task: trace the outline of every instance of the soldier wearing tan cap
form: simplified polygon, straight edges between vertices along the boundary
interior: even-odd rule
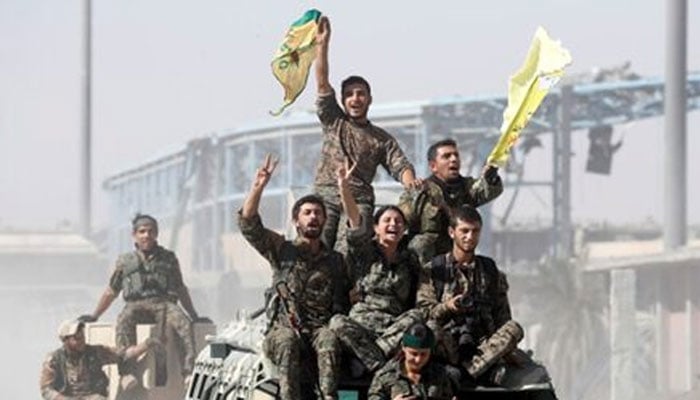
[[[106,346],[85,344],[84,324],[76,320],[68,320],[61,323],[58,330],[58,336],[63,344],[60,348],[49,354],[43,364],[40,377],[40,388],[43,399],[50,400],[96,400],[107,399],[108,391],[108,379],[102,368],[104,365],[116,363],[131,358],[138,357],[149,349],[160,344],[157,340],[150,338],[144,342],[121,351]]]

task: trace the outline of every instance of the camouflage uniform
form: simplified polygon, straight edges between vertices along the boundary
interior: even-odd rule
[[[403,334],[407,328],[423,319],[420,310],[414,309],[418,275],[420,269],[417,259],[414,254],[405,248],[398,253],[396,261],[390,264],[384,258],[376,242],[371,239],[371,232],[362,227],[348,230],[348,249],[347,262],[351,281],[362,299],[353,305],[348,316],[338,314],[332,318],[330,326],[345,346],[352,350],[368,369],[375,370],[397,349]]]
[[[441,328],[436,331],[436,336],[447,353],[442,355],[451,363],[461,366],[474,377],[481,375],[504,356],[512,352],[522,338],[522,328],[512,319],[507,294],[508,286],[505,274],[498,270],[493,259],[477,255],[468,265],[457,265],[451,253],[447,253],[428,263],[422,269],[416,303],[428,314],[435,326]],[[473,298],[473,310],[469,312],[452,312],[444,302],[459,294]],[[437,266],[440,257],[445,257],[442,272]],[[464,344],[468,350],[465,354]]]
[[[419,190],[406,190],[399,199],[399,206],[406,216],[410,241],[409,247],[418,254],[421,264],[428,262],[436,255],[452,251],[452,241],[448,234],[450,210],[466,205],[477,207],[489,202],[499,196],[503,190],[502,181],[498,176],[490,183],[482,177],[475,179],[471,177],[460,177],[457,182],[449,184],[432,175],[425,183],[424,188]]]
[[[419,383],[415,384],[408,378],[403,370],[403,363],[402,359],[394,359],[390,361],[375,374],[368,392],[368,400],[391,400],[400,395],[414,395],[418,399],[426,400],[430,398],[433,399],[440,399],[451,400],[455,393],[455,383],[449,378],[449,374],[444,366],[432,360],[425,365],[421,371],[421,377]]]
[[[330,247],[334,247],[337,241],[340,249],[345,245],[344,234],[345,225],[341,219],[342,211],[337,184],[337,167],[344,164],[347,158],[352,164],[358,164],[349,179],[350,188],[363,216],[363,222],[370,228],[375,200],[372,184],[379,164],[398,182],[405,170],[415,171],[395,138],[385,131],[369,122],[365,125],[358,124],[349,120],[336,100],[335,91],[317,98],[317,113],[323,128],[323,141],[321,153],[317,166],[314,187],[315,192],[323,198],[328,212],[327,220],[324,227],[323,240]]]
[[[98,345],[86,345],[83,352],[74,356],[67,354],[66,350],[62,347],[49,354],[43,364],[40,377],[40,387],[42,398],[46,400],[53,400],[62,397],[67,399],[82,400],[106,400],[108,395],[108,387],[109,381],[102,369],[104,365],[116,363],[123,360],[125,352]]]
[[[263,346],[266,356],[274,362],[278,369],[281,400],[301,399],[300,381],[302,369],[300,363],[315,353],[319,377],[318,381],[323,398],[337,398],[337,389],[339,373],[339,345],[337,337],[326,326],[334,312],[346,312],[348,307],[347,283],[342,255],[322,247],[320,254],[311,254],[298,239],[293,242],[286,241],[283,236],[264,228],[259,215],[249,218],[245,218],[239,215],[239,224],[241,232],[248,242],[269,261],[273,272],[273,282],[286,281],[290,294],[294,296],[295,306],[301,319],[301,331],[299,336],[292,328],[288,316],[276,310],[272,316],[271,328],[266,334]],[[290,266],[283,255],[285,246],[293,246],[295,254]]]
[[[192,324],[188,317],[178,305],[178,292],[184,284],[178,260],[174,253],[158,245],[147,256],[138,250],[120,255],[117,260],[116,267],[110,279],[109,286],[116,295],[122,290],[126,305],[118,316],[116,323],[116,343],[120,350],[136,344],[136,325],[143,323],[155,323],[157,334],[164,343],[166,327],[171,327],[180,339],[183,349],[181,372],[186,377],[190,375],[194,367],[195,349]],[[134,360],[130,360],[119,367],[122,374],[132,372]]]

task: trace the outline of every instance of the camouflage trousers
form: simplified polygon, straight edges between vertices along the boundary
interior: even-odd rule
[[[403,335],[408,327],[423,320],[421,311],[412,309],[392,319],[391,323],[383,322],[384,318],[377,319],[376,324],[368,323],[368,317],[360,320],[344,315],[338,314],[332,318],[329,326],[335,333],[344,347],[352,351],[357,357],[371,372],[379,368],[397,351]]]
[[[328,201],[324,199],[324,203],[326,208],[327,218],[324,225],[321,238],[324,243],[329,249],[333,249],[343,254],[347,254],[347,243],[346,239],[347,233],[347,217],[344,211],[340,205]],[[373,225],[373,217],[374,207],[372,204],[358,203],[358,206],[364,228],[371,230]]]
[[[141,300],[127,301],[124,308],[117,317],[116,326],[116,340],[117,348],[121,350],[136,344],[136,324],[155,324],[155,333],[164,344],[166,337],[166,329],[170,327],[179,339],[181,351],[179,355],[183,377],[188,377],[194,369],[195,349],[192,323],[181,308],[174,302],[163,299],[145,299]],[[134,366],[133,360],[120,365],[120,374],[132,373]]]
[[[480,341],[475,350],[474,354],[465,359],[459,350],[459,346],[460,338],[453,332],[460,332],[454,328],[449,333],[443,328],[437,325],[434,321],[430,321],[428,324],[435,333],[437,344],[435,354],[436,358],[441,359],[453,365],[458,365],[472,377],[477,378],[484,374],[489,370],[504,357],[515,350],[519,341],[523,339],[523,330],[517,322],[511,320],[502,325],[498,330],[488,337]]]
[[[337,399],[338,380],[340,373],[340,345],[337,337],[331,330],[326,327],[317,328],[309,333],[302,333],[302,337],[298,336],[295,331],[285,326],[275,325],[265,337],[263,344],[264,354],[277,366],[279,383],[279,398],[283,400],[298,400],[302,398],[302,371],[312,370],[311,365],[302,365],[315,357],[318,374],[318,387],[322,399]],[[315,377],[312,377],[312,386],[316,384]]]

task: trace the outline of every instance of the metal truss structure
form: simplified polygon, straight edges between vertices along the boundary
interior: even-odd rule
[[[179,229],[185,221],[192,222],[192,265],[195,270],[214,270],[222,267],[221,235],[236,230],[231,215],[241,204],[250,184],[250,177],[265,153],[278,153],[283,164],[269,186],[263,211],[268,227],[285,230],[287,217],[287,197],[292,189],[309,186],[320,149],[320,126],[312,112],[298,112],[261,123],[248,125],[192,141],[181,149],[161,156],[108,178],[103,185],[110,195],[112,207],[108,246],[112,254],[131,247],[127,222],[136,210],[158,215],[166,229],[171,229],[171,247],[177,246]],[[556,257],[566,257],[571,250],[570,174],[571,134],[575,131],[606,125],[614,125],[663,115],[664,87],[662,79],[643,79],[629,75],[613,81],[603,76],[588,82],[563,82],[548,95],[522,134],[521,145],[541,135],[552,134],[553,173],[550,181],[528,182],[508,176],[506,186],[534,185],[551,187],[553,210],[551,224],[551,250]],[[423,156],[431,142],[449,136],[457,140],[463,155],[474,155],[463,170],[470,173],[484,158],[497,138],[507,100],[504,96],[489,97],[452,97],[434,100],[373,106],[370,115],[374,123],[383,127],[397,138],[421,175],[425,176],[428,169]],[[687,76],[687,111],[700,109],[700,74],[692,73]],[[379,173],[375,182],[376,188],[400,188],[385,173]]]

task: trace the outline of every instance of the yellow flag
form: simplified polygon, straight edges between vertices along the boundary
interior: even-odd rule
[[[571,54],[557,41],[552,40],[542,27],[538,27],[523,65],[517,73],[511,77],[508,87],[508,103],[503,115],[503,122],[500,130],[501,135],[496,145],[488,157],[487,163],[503,167],[507,162],[510,150],[518,138],[521,132],[537,109],[551,87],[555,85],[564,74],[564,68],[572,62]]]
[[[315,58],[315,39],[319,19],[321,15],[320,11],[312,9],[305,12],[303,16],[293,23],[288,30],[283,42],[279,48],[271,64],[273,74],[283,87],[285,92],[284,97],[284,103],[278,111],[269,113],[275,116],[280,115],[285,108],[292,104],[305,88],[308,77],[310,67]]]

